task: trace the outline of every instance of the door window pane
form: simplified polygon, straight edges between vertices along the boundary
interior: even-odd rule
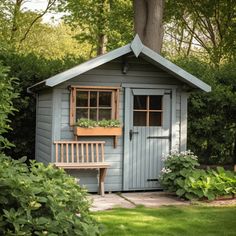
[[[79,107],[88,107],[88,92],[86,91],[79,91],[77,92],[76,101],[76,106]]]
[[[111,94],[112,96],[111,92],[99,92],[99,107],[111,107]]]
[[[146,126],[146,120],[147,112],[144,112],[134,111],[133,116],[133,125],[136,126]]]
[[[150,96],[150,99],[149,110],[162,110],[162,96],[158,96],[154,95],[156,96]]]
[[[97,107],[97,92],[91,91],[90,94],[90,107]]]
[[[143,110],[147,108],[147,96],[134,96],[134,109],[139,109]]]
[[[162,124],[162,113],[160,112],[150,112],[149,115],[149,126],[161,126]]]

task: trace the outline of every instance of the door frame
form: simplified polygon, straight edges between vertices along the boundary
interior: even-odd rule
[[[129,135],[130,126],[131,112],[131,105],[132,89],[166,89],[170,91],[170,118],[171,122],[170,127],[170,150],[174,149],[176,142],[176,92],[177,86],[165,85],[156,85],[128,84],[124,84],[123,87],[125,88],[124,97],[124,142],[123,175],[123,191],[128,191],[129,189],[129,157],[130,153],[129,146],[130,148]]]

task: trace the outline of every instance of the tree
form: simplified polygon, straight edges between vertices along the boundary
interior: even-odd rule
[[[133,1],[134,5],[134,21],[135,31],[139,36],[143,43],[150,48],[159,53],[161,52],[163,37],[163,26],[162,22],[164,7],[164,0],[135,0]]]
[[[60,10],[69,14],[65,16],[65,21],[71,26],[75,29],[79,29],[82,31],[76,37],[80,43],[83,42],[87,42],[93,46],[89,56],[102,54],[109,50],[116,48],[125,44],[130,41],[133,36],[133,27],[132,18],[133,14],[131,1],[121,0],[70,0],[66,1],[63,1],[60,6]]]
[[[235,14],[236,8],[236,1],[232,0],[203,0],[198,1],[188,0],[175,1],[173,0],[166,0],[166,6],[167,10],[165,16],[167,34],[179,42],[179,46],[186,50],[186,54],[188,55],[193,44],[197,44],[198,50],[203,49],[212,64],[217,67],[225,60],[230,60],[234,59],[236,54],[235,52],[236,46],[235,42],[236,32],[236,18]]]
[[[45,9],[41,11],[39,11],[32,17],[26,20],[28,24],[22,24],[22,17],[24,13],[23,9],[26,2],[26,0],[2,0],[0,4],[0,22],[1,20],[3,24],[4,25],[0,27],[4,27],[7,31],[7,34],[5,34],[7,41],[12,44],[15,45],[15,43],[21,44],[28,36],[34,25],[36,23],[42,19],[42,17],[54,7],[57,1],[58,0],[47,0],[47,5]],[[24,26],[24,28],[21,27]]]

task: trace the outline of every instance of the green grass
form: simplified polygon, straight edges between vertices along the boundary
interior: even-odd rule
[[[150,208],[138,207],[134,209],[116,209],[107,211],[92,213],[95,217],[103,226],[104,233],[101,235],[113,235],[111,236],[120,235],[132,236],[130,235],[140,236],[156,235],[173,236],[236,236],[236,206],[226,207],[217,207],[195,206],[165,206],[167,207],[155,208],[157,209]]]

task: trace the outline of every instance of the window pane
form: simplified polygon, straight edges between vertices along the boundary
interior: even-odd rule
[[[97,107],[97,92],[93,91],[91,91],[90,94],[90,107]]]
[[[146,109],[147,107],[146,100],[147,102],[147,96],[134,96],[134,109]]]
[[[87,107],[88,105],[88,92],[86,91],[77,91],[76,102],[76,106],[79,107]]]
[[[99,92],[99,106],[102,107],[111,107],[111,97],[112,93],[110,92]]]
[[[90,109],[90,115],[89,119],[93,120],[97,120],[97,109]]]
[[[136,111],[133,113],[133,125],[136,126],[146,126],[146,114],[148,113],[144,112],[140,112]]]
[[[162,110],[162,96],[150,96],[150,100],[149,109],[152,110]]]
[[[83,118],[88,119],[88,109],[84,109],[81,108],[77,109],[76,110],[76,121],[79,119]]]
[[[105,119],[108,120],[112,119],[111,118],[111,109],[99,109],[99,120]]]
[[[160,112],[150,112],[149,115],[149,126],[161,126],[162,124],[162,120],[161,116],[162,118],[162,113]]]

